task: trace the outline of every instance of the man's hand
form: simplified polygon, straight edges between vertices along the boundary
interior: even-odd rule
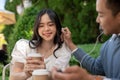
[[[71,50],[72,51],[78,47],[72,42],[71,33],[69,29],[67,28],[69,27],[64,27],[66,28],[62,28],[62,37],[66,44]]]
[[[52,76],[53,80],[94,80],[94,76],[90,75],[86,70],[81,68],[78,66],[74,66],[66,68],[63,72],[57,72],[57,69],[53,69],[52,72]]]

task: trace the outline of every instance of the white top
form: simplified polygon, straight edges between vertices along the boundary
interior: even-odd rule
[[[69,61],[71,57],[71,52],[69,48],[65,45],[65,44],[64,42],[61,48],[60,48],[56,51],[55,52],[56,57],[57,55],[57,59],[53,54],[49,56],[49,57],[44,60],[46,65],[46,69],[49,70],[51,70],[52,67],[55,66],[58,68],[59,68],[63,69],[61,68],[69,66]],[[29,41],[24,39],[21,39],[17,41],[12,52],[12,60],[11,61],[14,65],[15,62],[19,62],[24,64],[26,62],[26,58],[28,54],[32,52],[32,53],[36,52],[36,49],[31,49],[29,46]]]

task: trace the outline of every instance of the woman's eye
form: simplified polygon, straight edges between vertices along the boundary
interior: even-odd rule
[[[39,27],[43,27],[43,25],[39,25]]]
[[[49,24],[49,26],[53,26],[55,24]]]

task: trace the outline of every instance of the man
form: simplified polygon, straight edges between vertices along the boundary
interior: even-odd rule
[[[119,37],[120,31],[120,0],[97,0],[96,3],[96,9],[98,13],[97,19],[96,20],[100,25],[104,33],[104,34],[109,35],[113,35],[109,40],[104,43],[101,49],[100,55],[99,57],[95,59],[86,54],[86,53],[79,48],[77,48],[75,44],[72,42],[71,38],[71,34],[68,28],[64,28],[62,32],[63,32],[64,36],[64,40],[69,47],[73,52],[73,54],[79,61],[85,69],[81,68],[77,66],[74,66],[66,68],[62,73],[57,71],[56,69],[53,69],[52,74],[52,78],[55,80],[120,80],[120,61],[119,63],[120,55],[120,35]],[[90,73],[86,72],[89,71]],[[91,73],[93,74],[90,74]]]

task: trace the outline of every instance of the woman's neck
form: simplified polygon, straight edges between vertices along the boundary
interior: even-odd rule
[[[44,56],[44,58],[46,58],[53,54],[54,51],[56,46],[53,42],[42,42],[42,44],[37,48],[37,52],[40,53],[42,53],[40,54]]]
[[[41,43],[40,48],[47,50],[46,51],[51,49],[56,46],[55,45],[53,42],[42,42],[42,45]]]

